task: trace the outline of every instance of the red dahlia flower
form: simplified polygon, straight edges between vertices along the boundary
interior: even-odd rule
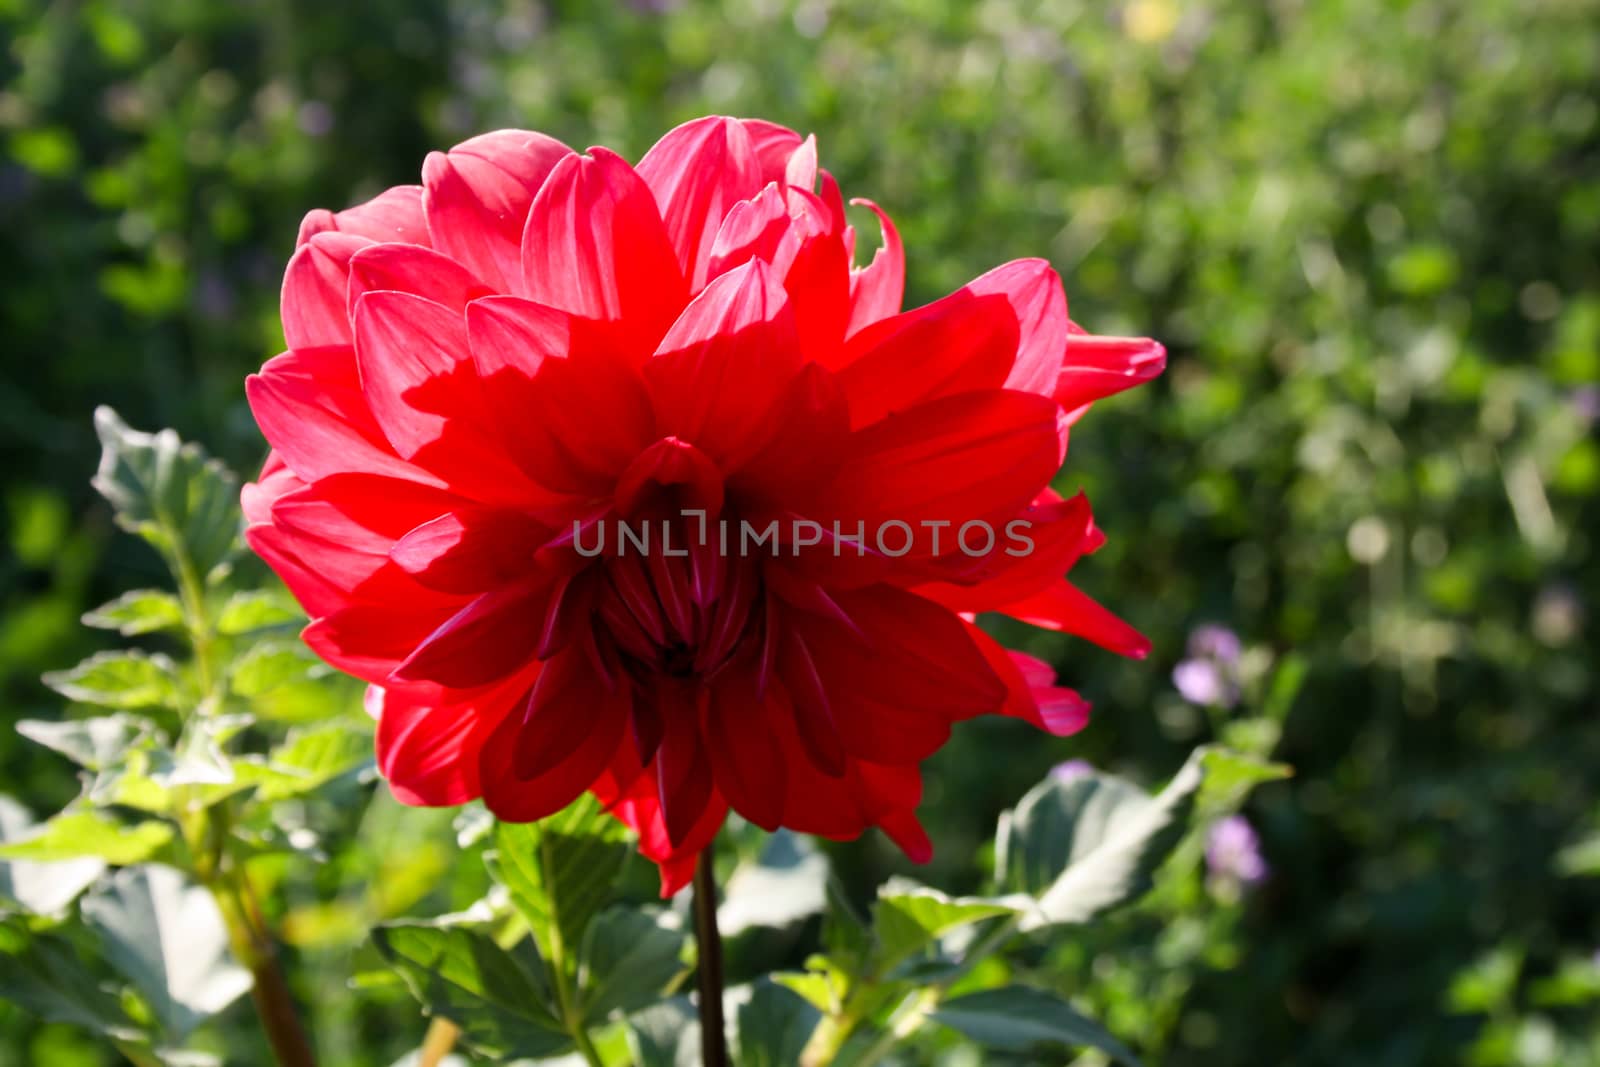
[[[601,147],[582,155],[537,132],[490,132],[425,160],[422,186],[399,186],[347,211],[307,215],[282,290],[286,351],[247,381],[250,405],[274,452],[244,496],[250,544],[282,577],[313,619],[303,637],[326,662],[369,681],[380,767],[401,801],[449,806],[480,797],[503,820],[537,820],[589,790],[638,832],[669,893],[682,886],[731,807],[753,823],[846,839],[879,825],[915,860],[931,852],[917,817],[921,762],[946,741],[952,723],[989,712],[1019,717],[1060,736],[1082,728],[1089,707],[1041,662],[1001,648],[972,623],[973,612],[996,611],[1139,656],[1147,642],[1062,577],[1102,541],[1085,500],[1051,492],[1072,422],[1095,400],[1150,379],[1164,367],[1164,349],[1149,340],[1089,336],[1069,321],[1060,279],[1042,259],[1008,262],[931,305],[901,313],[904,261],[899,236],[879,208],[884,246],[861,268],[836,181],[818,166],[814,140],[769,123],[710,117],[673,129],[635,167]]]

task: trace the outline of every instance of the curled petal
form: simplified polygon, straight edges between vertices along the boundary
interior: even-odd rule
[[[852,271],[850,289],[851,310],[846,336],[853,335],[877,320],[899,313],[903,299],[905,276],[905,263],[903,246],[897,230],[887,213],[870,200],[856,199],[851,202],[868,207],[878,218],[882,231],[883,243],[867,266]]]

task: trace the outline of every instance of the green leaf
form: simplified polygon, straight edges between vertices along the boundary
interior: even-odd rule
[[[684,957],[690,940],[674,914],[660,911],[611,908],[600,913],[590,925],[582,946],[578,976],[579,1001],[584,1019],[592,1024],[604,1021],[613,1011],[632,1012],[655,1002],[667,986],[685,969]]]
[[[590,920],[605,904],[614,879],[629,851],[621,824],[609,817],[591,795],[586,794],[563,811],[540,822],[528,824],[498,823],[495,832],[496,851],[485,858],[494,877],[509,890],[514,906],[525,917],[542,952],[550,959],[560,958],[569,976],[576,969],[572,950],[581,943]]]
[[[874,910],[874,925],[881,952],[882,965],[885,970],[891,969],[907,958],[921,952],[940,938],[958,929],[992,918],[1017,914],[1018,908],[999,900],[976,898],[952,898],[936,890],[893,879],[881,888]],[[1023,897],[1022,904],[1031,905],[1031,900]]]
[[[263,802],[271,802],[308,793],[343,775],[368,763],[372,757],[372,741],[369,730],[359,730],[343,723],[291,734],[284,744],[273,751],[264,770],[271,773],[259,781],[256,795]]]
[[[1052,994],[1031,987],[1015,986],[983,991],[952,999],[936,1010],[932,1018],[986,1047],[1011,1051],[1024,1051],[1042,1044],[1096,1049],[1116,1061],[1137,1067],[1139,1061],[1129,1049],[1098,1024]]]
[[[1236,805],[1257,785],[1291,777],[1293,772],[1290,766],[1225,748],[1209,747],[1202,750],[1201,760],[1204,777],[1200,798],[1202,805],[1215,807]]]
[[[20,943],[10,944],[14,937],[0,938],[0,997],[45,1020],[81,1026],[119,1040],[139,1041],[143,1035],[127,1016],[116,996],[106,990],[65,939],[45,933],[25,934],[2,927],[0,931],[14,936]]]
[[[279,590],[240,591],[232,595],[221,609],[216,624],[218,632],[227,635],[239,635],[264,629],[303,622],[305,615],[286,592]]]
[[[152,736],[153,730],[148,720],[126,714],[115,714],[84,719],[59,721],[21,720],[15,726],[19,734],[62,755],[89,770],[103,770],[120,762],[130,749]]]
[[[164,866],[148,865],[117,872],[103,888],[87,896],[80,907],[86,922],[100,933],[108,962],[139,991],[170,1037],[180,1040],[204,1020],[221,1011],[251,988],[251,974],[231,960],[223,917],[207,889],[187,883],[180,872]]]
[[[701,1062],[698,1018],[695,1008],[686,997],[679,996],[660,1002],[630,1016],[627,1021],[627,1032],[630,1055],[637,1067],[697,1067]]]
[[[489,936],[463,926],[409,921],[384,924],[372,931],[376,946],[431,1015],[445,1016],[462,1028],[469,1043],[488,1054],[506,1057],[552,1055],[573,1047],[554,1011],[544,976],[544,965],[528,940],[512,950],[501,949]]]
[[[247,700],[252,710],[262,717],[284,722],[308,722],[325,720],[354,712],[360,705],[359,688],[353,680],[332,671],[297,640],[267,639],[256,643],[234,662],[230,676],[230,686],[235,694]]]
[[[175,595],[160,590],[144,589],[128,592],[84,615],[81,621],[87,626],[115,630],[125,636],[134,636],[169,629],[182,629],[185,621],[182,606]]]
[[[190,567],[195,578],[204,578],[228,557],[235,545],[241,526],[237,479],[196,445],[183,444],[172,429],[149,434],[131,430],[111,408],[102,406],[95,411],[95,426],[102,445],[102,458],[92,485],[114,506],[118,524],[156,546],[179,574]]]
[[[781,829],[768,838],[756,862],[740,864],[728,879],[718,914],[718,924],[724,936],[731,937],[751,927],[780,928],[823,912],[827,905],[828,860],[805,838]]]
[[[106,868],[105,860],[95,857],[50,862],[19,860],[0,861],[0,901],[12,901],[33,914],[52,916],[62,913]],[[35,824],[26,809],[9,797],[0,795],[0,843],[12,842],[26,836]]]
[[[43,676],[44,683],[70,700],[118,709],[133,709],[151,707],[176,707],[178,702],[176,667],[167,656],[133,651],[97,653],[67,671],[50,672]]]
[[[1132,784],[1112,776],[1093,773],[1067,781],[1049,780],[1029,792],[1014,810],[1001,816],[996,865],[1004,885],[1038,896],[1038,909],[1024,915],[1021,926],[1024,930],[1057,923],[1084,923],[1142,895],[1153,883],[1154,872],[1182,838],[1205,774],[1206,749],[1197,750],[1165,789],[1153,798]]]
[[[801,1054],[822,1016],[820,1011],[805,999],[791,990],[766,979],[755,984],[733,1014],[734,1029],[733,1040],[735,1062],[741,1067],[790,1067],[801,1062]]]
[[[19,859],[40,862],[50,862],[90,857],[96,857],[117,866],[140,863],[156,855],[173,837],[172,827],[164,822],[148,821],[129,826],[99,812],[74,811],[58,814],[21,839],[0,846],[0,859]]]

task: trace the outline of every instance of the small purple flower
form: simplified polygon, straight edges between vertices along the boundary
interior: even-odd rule
[[[1260,841],[1256,832],[1244,816],[1235,814],[1218,821],[1211,829],[1206,840],[1205,856],[1208,869],[1213,878],[1244,885],[1251,885],[1262,881],[1268,875],[1268,867],[1260,851]]]
[[[1204,624],[1192,630],[1187,646],[1188,658],[1176,665],[1172,676],[1173,684],[1188,702],[1199,705],[1231,707],[1237,703],[1240,694],[1237,681],[1238,665],[1242,650],[1240,639],[1232,630],[1213,624]]]
[[[1581,420],[1590,424],[1600,421],[1600,384],[1590,383],[1574,389],[1569,397],[1570,404]]]
[[[1068,783],[1094,774],[1094,768],[1088,761],[1081,759],[1072,759],[1055,765],[1050,772],[1050,777],[1056,781],[1063,783]]]
[[[1215,624],[1203,624],[1192,630],[1188,644],[1188,652],[1191,657],[1211,658],[1227,665],[1236,665],[1243,649],[1239,638],[1231,629]]]

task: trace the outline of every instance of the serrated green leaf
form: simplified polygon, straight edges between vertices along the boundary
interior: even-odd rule
[[[173,839],[172,826],[151,820],[127,826],[100,812],[74,811],[59,814],[37,827],[24,838],[0,846],[0,858],[48,862],[95,857],[117,866],[140,863],[154,856]]]
[[[96,653],[69,670],[46,673],[43,677],[44,683],[68,699],[110,708],[133,709],[152,707],[178,707],[177,668],[167,656],[134,651]]]
[[[16,732],[32,741],[56,752],[90,770],[103,770],[121,761],[129,750],[152,736],[155,732],[147,720],[127,714],[114,714],[85,719],[56,721],[22,720],[16,724]]]
[[[993,918],[1017,914],[1018,907],[996,899],[970,898],[952,898],[934,889],[893,880],[881,888],[874,910],[874,927],[880,950],[881,965],[886,971],[927,948],[940,938],[958,929]]]
[[[945,1003],[934,1012],[932,1018],[986,1047],[1010,1051],[1023,1051],[1041,1045],[1057,1045],[1075,1048],[1092,1048],[1123,1064],[1138,1067],[1139,1061],[1129,1049],[1102,1027],[1053,994],[1031,987],[1015,985],[959,997]]]
[[[143,1035],[128,1017],[117,997],[106,990],[67,940],[47,933],[19,934],[20,944],[0,944],[0,997],[45,1020],[81,1026],[117,1040],[139,1041]]]
[[[150,434],[131,430],[111,408],[102,406],[95,411],[95,426],[102,445],[102,457],[92,485],[113,505],[119,525],[152,543],[178,572],[187,569],[202,579],[224,562],[235,546],[242,524],[236,478],[195,444],[183,444],[172,429]]]
[[[281,686],[315,676],[325,670],[317,659],[298,641],[263,641],[248,650],[234,663],[230,676],[231,687],[239,696],[250,698],[261,695]]]
[[[57,916],[106,869],[105,860],[95,857],[84,858],[52,862],[38,862],[23,860],[0,860],[0,903],[9,901],[36,915]],[[16,841],[27,836],[35,824],[26,809],[9,797],[0,795],[0,844]]]
[[[801,1054],[823,1015],[817,1008],[792,990],[766,980],[755,983],[733,1014],[733,1033],[732,1038],[734,1061],[741,1067],[790,1067],[801,1062]]]
[[[369,732],[339,724],[295,733],[271,753],[265,769],[276,773],[257,782],[257,797],[265,803],[313,792],[330,781],[364,765],[372,759],[372,739]]]
[[[1153,883],[1154,872],[1175,847],[1185,831],[1205,775],[1206,749],[1197,750],[1165,789],[1155,797],[1114,776],[1092,773],[1067,781],[1049,780],[1029,792],[1014,810],[1002,816],[997,845],[997,869],[1005,886],[1037,896],[1038,907],[1022,916],[1022,930],[1058,923],[1084,923],[1142,895]]]
[[[554,1012],[549,991],[543,979],[544,966],[530,942],[525,941],[512,950],[501,949],[489,936],[463,926],[408,921],[384,924],[373,931],[374,943],[430,1014],[444,1016],[461,1027],[468,1042],[487,1054],[505,1057],[553,1055],[571,1049],[572,1043]]]
[[[108,962],[137,989],[172,1039],[179,1040],[249,990],[251,974],[231,960],[228,950],[228,935],[221,912],[207,890],[185,882],[183,875],[169,867],[148,865],[120,871],[101,889],[85,897],[80,908],[86,922],[100,934]]]
[[[499,823],[495,831],[495,852],[485,858],[493,875],[510,893],[514,905],[528,922],[541,951],[549,958],[560,958],[568,975],[575,973],[575,947],[581,944],[590,919],[606,904],[609,891],[628,852],[625,835],[619,823],[607,815],[591,795],[586,794],[563,811],[537,823],[523,824]]]
[[[632,1012],[656,1001],[664,989],[685,969],[684,956],[690,940],[675,915],[662,911],[610,908],[602,912],[590,923],[579,954],[578,991],[583,1019],[596,1025],[614,1012]]]
[[[254,590],[235,593],[225,603],[218,615],[216,625],[218,632],[227,635],[245,634],[268,628],[300,623],[305,619],[304,613],[287,593],[280,590]]]
[[[114,630],[125,636],[134,636],[163,630],[183,628],[185,621],[182,607],[177,597],[165,591],[151,589],[132,590],[82,616],[83,624],[93,627]]]

